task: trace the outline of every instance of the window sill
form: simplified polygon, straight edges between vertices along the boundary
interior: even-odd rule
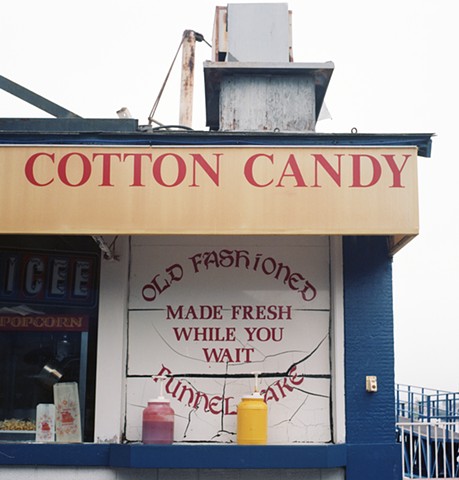
[[[322,468],[337,468],[346,466],[346,445],[283,445],[251,446],[203,444],[148,445],[136,444],[65,444],[1,443],[0,448],[0,465],[37,465],[60,466],[96,466],[134,468],[176,468],[231,469]]]

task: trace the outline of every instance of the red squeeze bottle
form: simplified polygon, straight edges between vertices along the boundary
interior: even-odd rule
[[[149,400],[147,407],[143,410],[142,433],[142,443],[147,444],[172,444],[174,435],[174,412],[170,405],[170,401],[166,399],[162,396],[162,380],[161,383],[161,394],[158,398]]]

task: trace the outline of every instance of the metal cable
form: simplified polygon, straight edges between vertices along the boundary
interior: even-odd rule
[[[177,57],[184,41],[186,30],[183,35],[176,53],[173,59],[167,74],[157,97],[155,101],[149,116],[148,119],[149,125],[151,125],[153,121],[154,122],[153,118],[157,108],[163,92],[165,87],[168,80],[174,64]]]
[[[191,30],[185,30],[183,33],[182,38],[176,53],[173,59],[167,74],[157,97],[151,110],[150,114],[148,118],[148,125],[155,123],[161,127],[165,127],[161,123],[154,120],[154,115],[158,106],[160,100],[165,87],[168,80],[174,64],[181,48],[185,39],[190,31]],[[196,41],[200,42],[204,41],[209,47],[213,47],[207,41],[202,34],[198,33],[199,32],[192,31],[195,35]]]

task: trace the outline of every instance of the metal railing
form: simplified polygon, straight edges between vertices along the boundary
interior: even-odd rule
[[[402,448],[403,479],[424,478],[449,478],[453,479],[458,478],[459,470],[459,436],[456,432],[457,422],[443,422],[433,421],[431,422],[406,422],[397,424],[398,439]]]
[[[459,420],[459,392],[451,392],[407,385],[396,384],[396,412],[398,420],[405,419],[411,422],[429,422],[433,420],[437,420],[451,424]]]
[[[396,384],[396,393],[397,436],[402,448],[403,479],[424,478],[434,479],[439,478],[459,478],[459,392],[451,392],[407,385]]]

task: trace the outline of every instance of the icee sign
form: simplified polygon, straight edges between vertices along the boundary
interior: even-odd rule
[[[133,237],[131,267],[128,330],[127,424],[126,435],[127,440],[139,440],[141,436],[141,413],[148,399],[158,395],[160,386],[151,379],[151,375],[166,375],[165,392],[175,412],[175,441],[235,442],[237,405],[242,396],[252,393],[254,386],[253,372],[261,372],[260,387],[269,408],[268,443],[319,443],[331,441],[330,410],[331,373],[330,368],[330,315],[329,248],[328,237]]]

